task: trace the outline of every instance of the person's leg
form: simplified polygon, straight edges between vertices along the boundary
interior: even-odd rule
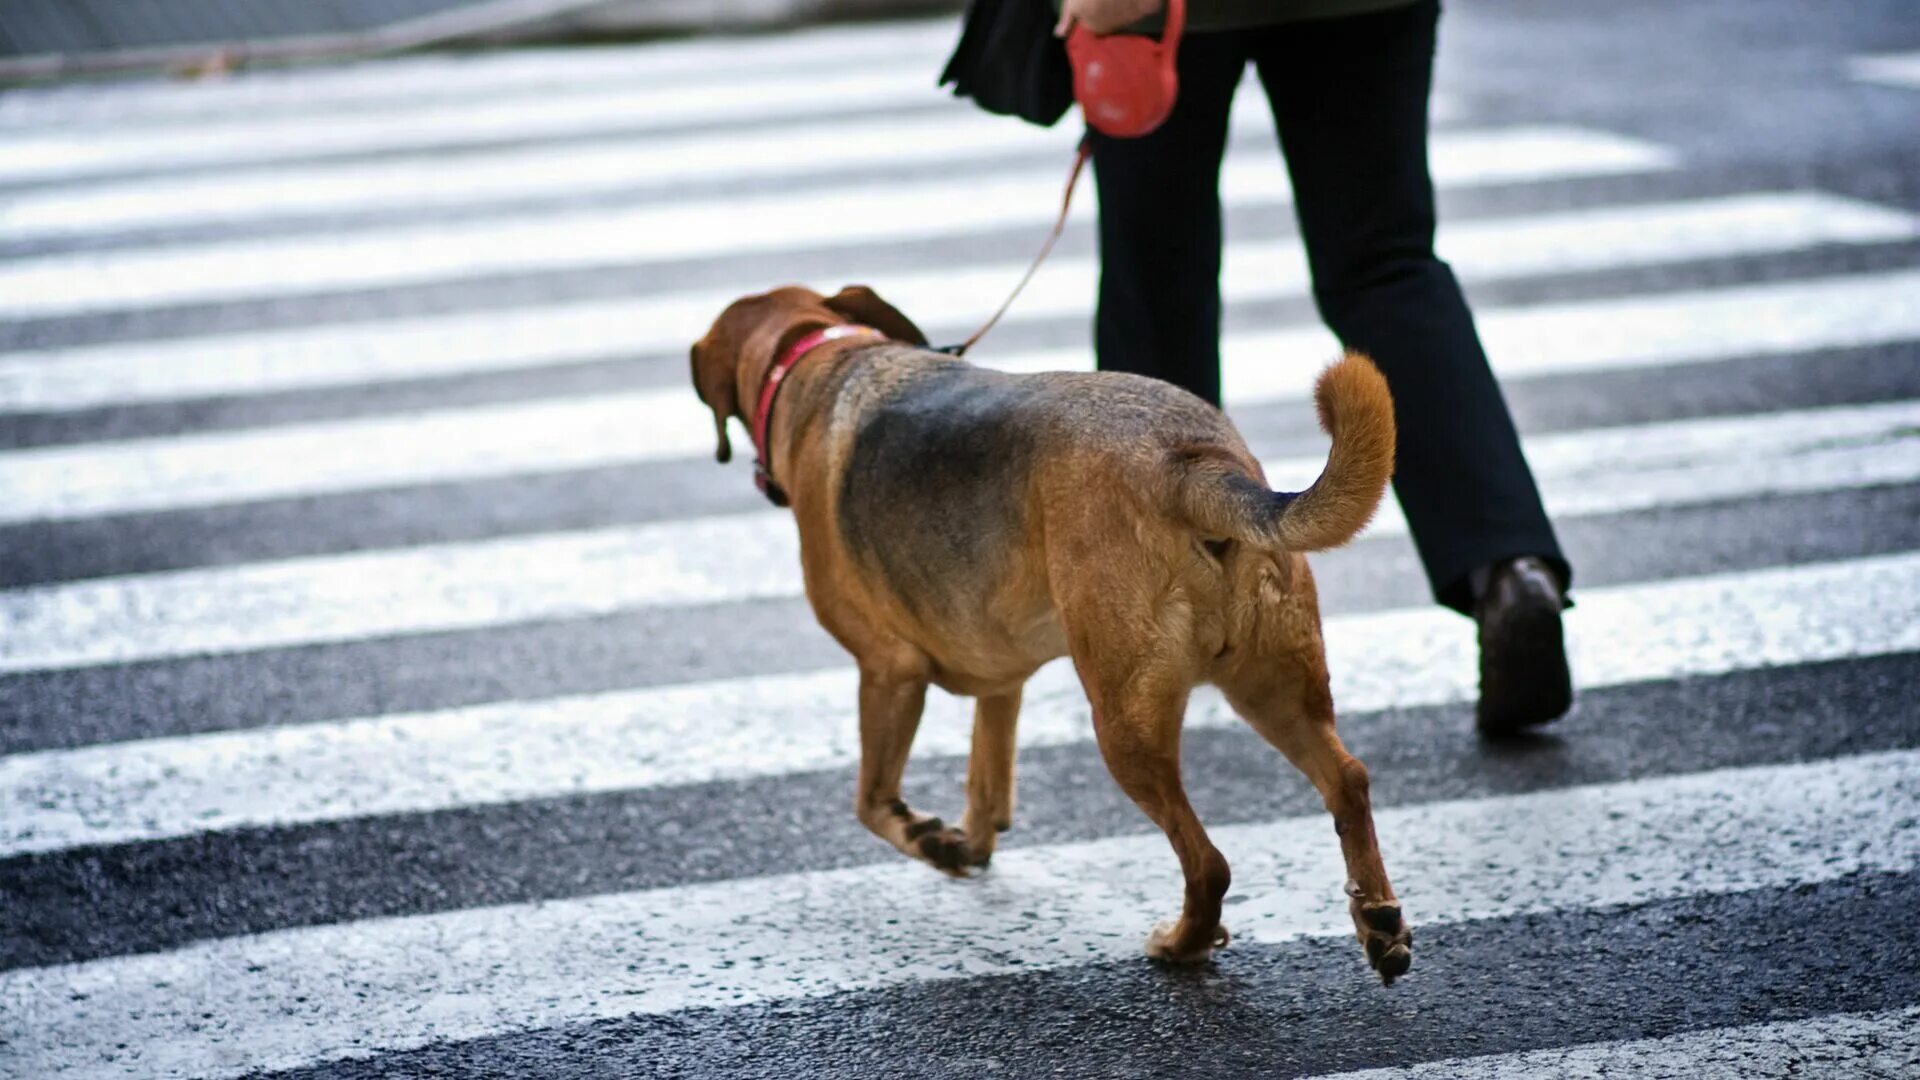
[[[1437,600],[1480,619],[1483,648],[1482,724],[1494,731],[1541,722],[1564,712],[1570,695],[1560,641],[1559,598],[1572,577],[1540,500],[1513,424],[1451,269],[1433,253],[1435,208],[1427,157],[1427,116],[1438,2],[1425,2],[1373,14],[1282,25],[1261,33],[1253,55],[1280,129],[1320,313],[1346,346],[1371,355],[1386,376],[1395,398],[1400,445],[1394,484]]]
[[[1180,91],[1170,118],[1151,135],[1123,140],[1093,133],[1093,164],[1100,207],[1099,228],[1102,267],[1095,331],[1096,356],[1101,370],[1130,372],[1164,379],[1218,405],[1221,230],[1218,173],[1227,133],[1229,107],[1246,62],[1242,35],[1235,33],[1189,34],[1179,53]]]

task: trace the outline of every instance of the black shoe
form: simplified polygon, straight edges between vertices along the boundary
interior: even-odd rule
[[[1482,735],[1499,737],[1556,720],[1569,710],[1574,695],[1565,650],[1561,613],[1567,602],[1555,572],[1541,559],[1522,556],[1494,567],[1475,606],[1481,655],[1477,726]]]

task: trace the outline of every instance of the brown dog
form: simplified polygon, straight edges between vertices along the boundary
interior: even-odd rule
[[[1325,472],[1303,493],[1274,493],[1235,429],[1218,410],[1168,383],[1119,373],[1005,375],[931,351],[914,324],[863,286],[829,297],[794,286],[733,302],[691,351],[693,382],[716,419],[719,461],[729,461],[728,419],[754,423],[774,401],[766,383],[797,346],[816,345],[787,370],[761,447],[776,503],[789,498],[798,527],[806,593],[821,623],[858,661],[861,758],[855,808],[862,823],[901,851],[956,876],[987,863],[1013,812],[1015,726],[1024,682],[1046,661],[1070,655],[1091,704],[1098,745],[1116,782],[1170,838],[1186,878],[1180,919],[1153,929],[1148,955],[1177,962],[1204,959],[1228,938],[1219,918],[1230,871],[1189,804],[1181,782],[1179,747],[1184,708],[1193,685],[1216,683],[1238,712],[1313,782],[1333,817],[1348,870],[1351,914],[1370,963],[1389,984],[1411,965],[1410,939],[1375,842],[1365,767],[1337,739],[1313,581],[1302,553],[1344,544],[1370,520],[1392,471],[1396,443],[1391,398],[1370,360],[1351,353],[1320,376],[1315,401],[1333,444]],[[965,814],[958,829],[912,810],[900,799],[901,779],[929,683],[977,699]],[[847,323],[875,329],[824,342],[817,332]]]

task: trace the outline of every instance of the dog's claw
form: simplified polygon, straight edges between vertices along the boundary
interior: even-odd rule
[[[1398,905],[1391,902],[1364,904],[1356,898],[1352,905],[1358,937],[1362,943],[1369,963],[1380,976],[1384,985],[1391,986],[1395,980],[1407,973],[1412,963],[1411,951],[1412,931],[1405,923]]]
[[[956,877],[967,877],[973,869],[985,867],[991,858],[991,852],[977,852],[969,843],[964,831],[956,827],[946,827],[935,817],[918,824],[928,827],[910,831],[909,837],[918,856],[939,870]]]
[[[1397,978],[1405,974],[1411,967],[1411,948],[1405,944],[1395,944],[1384,952],[1380,959],[1374,965],[1384,985],[1391,986]]]

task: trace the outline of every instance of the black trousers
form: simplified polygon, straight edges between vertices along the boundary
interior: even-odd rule
[[[1250,60],[1265,88],[1288,167],[1319,313],[1343,344],[1373,357],[1393,390],[1400,436],[1395,488],[1437,600],[1461,611],[1471,610],[1470,572],[1498,560],[1526,555],[1543,557],[1571,579],[1459,286],[1448,266],[1434,255],[1435,204],[1427,158],[1428,104],[1439,4],[1429,1],[1382,12],[1239,31],[1187,35],[1179,53],[1180,97],[1167,123],[1138,140],[1094,137],[1102,268],[1095,336],[1099,367],[1160,377],[1218,404],[1222,217],[1218,181],[1232,96]],[[1273,363],[1305,363],[1310,358],[1274,356]]]

